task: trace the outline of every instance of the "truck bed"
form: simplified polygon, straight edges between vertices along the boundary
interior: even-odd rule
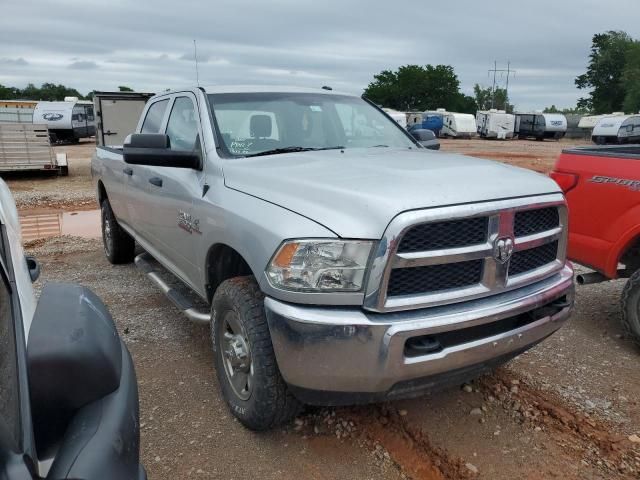
[[[580,147],[569,149],[565,149],[561,152],[564,154],[579,155],[583,155],[597,157],[612,157],[619,158],[640,159],[640,145],[635,144],[631,145],[594,146]]]
[[[595,269],[610,278],[617,278],[618,265],[629,246],[637,239],[640,232],[640,164],[629,160],[640,160],[640,145],[616,145],[612,146],[591,146],[563,150],[555,165],[552,177],[566,181],[564,188],[569,207],[569,243],[568,254],[572,260]]]

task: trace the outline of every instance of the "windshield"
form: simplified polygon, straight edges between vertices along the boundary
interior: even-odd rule
[[[306,93],[227,93],[208,95],[211,106],[223,141],[229,154],[233,156],[244,156],[318,149],[388,147],[413,148],[415,144],[392,120],[362,99],[350,96]]]

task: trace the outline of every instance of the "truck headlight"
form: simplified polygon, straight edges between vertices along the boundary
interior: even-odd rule
[[[274,287],[298,291],[356,292],[362,289],[368,261],[373,243],[368,241],[310,240],[294,240],[283,243],[272,259],[266,272],[269,280]]]

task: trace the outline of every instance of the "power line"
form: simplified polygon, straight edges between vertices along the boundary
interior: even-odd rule
[[[509,77],[512,73],[515,77],[516,71],[510,68],[510,62],[508,60],[507,69],[497,69],[497,61],[494,61],[494,69],[487,70],[489,74],[493,73],[493,80],[491,102],[491,109],[495,108],[495,103],[496,81],[496,76],[498,72],[502,73],[506,72],[506,100],[508,100]]]

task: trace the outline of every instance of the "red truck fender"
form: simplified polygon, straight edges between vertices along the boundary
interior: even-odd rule
[[[623,230],[623,226],[633,225],[627,229],[613,245],[608,256],[606,264],[605,275],[612,278],[617,278],[617,273],[618,265],[622,257],[627,250],[640,236],[640,227],[637,223],[640,216],[640,205],[625,213],[615,224],[620,225],[620,230]]]

